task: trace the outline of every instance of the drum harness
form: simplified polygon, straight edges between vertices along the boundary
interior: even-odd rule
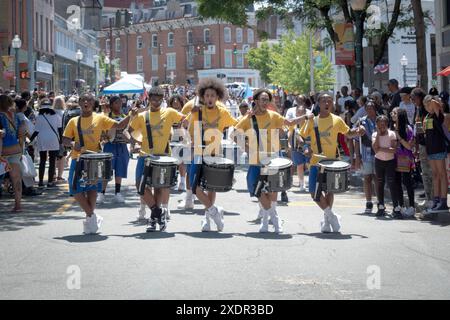
[[[255,190],[255,195],[258,199],[260,197],[262,192],[267,193],[269,193],[269,189],[268,176],[259,174],[259,178]],[[259,129],[256,116],[254,114],[252,117],[252,125],[254,130],[255,130],[257,141],[257,149],[259,153],[260,145],[260,138]]]
[[[145,166],[144,169],[144,175],[140,182],[138,195],[139,194],[144,196],[146,184],[147,178],[152,176],[152,167],[150,166]],[[150,112],[152,111],[148,110],[146,114],[146,126],[149,149],[152,150],[154,146],[153,143],[152,131],[150,121]],[[169,141],[167,141],[165,152],[167,154],[169,154]]]
[[[76,164],[74,176],[72,183],[72,186],[73,190],[77,190],[77,181],[81,179],[82,175],[83,166],[83,162],[79,157],[76,161]],[[81,149],[85,146],[84,141],[84,139],[81,127],[81,115],[80,115],[77,122],[77,128],[79,139],[80,145],[80,149]]]
[[[325,175],[324,174],[324,168],[320,168],[317,178],[314,196],[314,201],[318,202],[320,201],[320,197],[322,193],[322,183],[324,179]],[[322,154],[322,149],[319,130],[318,125],[319,116],[315,116],[314,119],[314,129],[318,151],[319,154]],[[337,148],[336,150],[336,158],[339,158],[338,152],[339,152]]]
[[[194,183],[192,187],[192,191],[195,195],[197,186],[200,184],[200,180],[203,174],[203,167],[204,166],[200,165],[200,170],[197,172],[196,173],[194,177]],[[204,132],[202,118],[202,109],[200,108],[198,112],[198,120],[200,123],[201,137],[201,139],[202,151],[205,144],[204,139]]]

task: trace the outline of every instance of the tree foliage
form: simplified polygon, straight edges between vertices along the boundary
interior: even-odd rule
[[[356,17],[350,6],[351,0],[243,0],[196,0],[199,4],[199,13],[205,17],[221,19],[237,25],[247,25],[247,19],[246,10],[251,5],[258,4],[262,6],[257,13],[257,18],[263,18],[275,14],[279,15],[283,19],[288,19],[292,16],[303,21],[310,30],[326,30],[332,43],[336,46],[338,41],[334,26],[336,22],[340,22],[355,23]],[[403,15],[401,5],[402,0],[394,0],[389,21],[380,24],[380,28],[370,30],[366,29],[364,34],[368,38],[376,38],[376,44],[374,47],[374,65],[377,65],[381,60],[384,54],[389,38],[392,36],[397,24],[404,26],[411,25],[411,21],[402,20]],[[352,85],[355,83],[355,66],[346,66]],[[363,22],[361,27],[368,17],[366,11],[364,10],[361,17]],[[372,4],[373,0],[367,0],[366,8]],[[336,20],[339,16],[340,21]]]
[[[297,92],[307,93],[310,89],[310,68],[309,37],[305,34],[300,37],[296,37],[291,33],[282,37],[280,44],[270,47],[268,43],[264,42],[260,48],[256,48],[251,50],[248,57],[250,66],[260,71],[261,78],[267,83],[272,83],[281,86],[291,92],[299,91]],[[314,77],[315,89],[319,91],[332,88],[334,82],[332,65],[327,56],[322,52],[316,51],[315,60]],[[319,45],[318,43],[313,43],[313,49],[317,49]],[[316,60],[321,61],[316,64]]]

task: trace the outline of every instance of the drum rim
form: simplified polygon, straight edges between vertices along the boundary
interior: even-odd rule
[[[280,158],[275,158],[270,160],[270,162],[266,165],[264,165],[262,166],[270,170],[279,169],[285,169],[291,167],[293,164],[292,160],[291,160],[287,158],[283,158],[279,157]],[[283,161],[285,160],[288,162],[285,165],[279,166],[278,167],[270,166],[271,162],[277,159],[282,159]]]
[[[210,156],[204,156],[203,159],[203,163],[209,165],[227,165],[232,166],[230,165],[235,165],[234,161],[231,160],[225,157],[220,157],[214,156],[216,157]],[[208,164],[207,159],[212,159],[210,158],[215,158],[224,159],[229,162],[223,163],[209,163]]]
[[[85,159],[92,160],[96,160],[109,159],[113,157],[113,154],[111,153],[105,153],[101,152],[103,153],[88,153],[82,154],[80,155],[80,159],[87,160]]]
[[[344,161],[340,160],[323,160],[319,162],[318,165],[327,169],[333,170],[346,170],[350,168],[351,166],[350,164]],[[340,162],[344,164],[345,164],[345,166],[335,167],[325,165],[324,162],[331,162],[329,161],[334,162]]]

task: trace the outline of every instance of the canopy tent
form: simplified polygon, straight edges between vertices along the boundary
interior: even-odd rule
[[[144,89],[148,91],[151,87],[151,85],[146,84],[144,79],[141,75],[137,74],[128,74],[122,71],[121,79],[111,85],[107,87],[103,90],[103,94],[133,94],[135,93],[140,94],[144,94]]]

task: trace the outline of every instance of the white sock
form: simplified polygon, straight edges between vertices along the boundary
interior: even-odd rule
[[[324,213],[327,214],[332,214],[332,211],[330,207],[328,207],[324,209]]]
[[[161,204],[161,208],[164,208],[168,209],[168,204]]]
[[[186,190],[186,200],[192,200],[193,197],[192,190]]]
[[[206,211],[210,212],[210,213],[214,211],[216,207],[214,205],[210,206],[212,207],[206,208]]]
[[[146,206],[146,204],[142,203],[140,205],[140,210],[145,210]]]
[[[271,204],[271,208],[276,209],[277,207],[277,201],[272,201]]]

